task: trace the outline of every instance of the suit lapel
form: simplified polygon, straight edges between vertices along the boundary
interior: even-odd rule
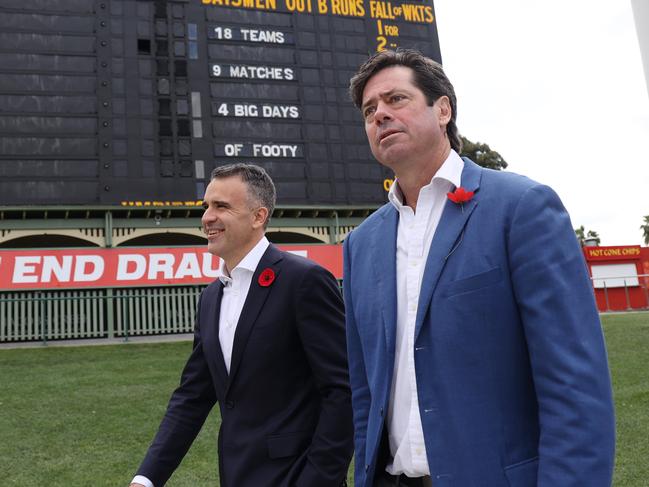
[[[253,275],[249,291],[245,302],[236,328],[233,345],[229,378],[226,390],[226,394],[232,384],[238,370],[248,338],[270,292],[272,285],[264,287],[258,284],[259,276],[264,269],[271,268],[275,275],[275,279],[279,278],[281,268],[279,264],[282,259],[282,253],[276,247],[271,244],[262,257]]]
[[[447,260],[462,242],[464,228],[471,214],[478,204],[479,200],[477,193],[480,184],[481,168],[468,159],[464,159],[464,167],[461,178],[461,185],[468,191],[473,191],[477,194],[468,202],[461,204],[457,204],[447,199],[443,212],[433,238],[429,252],[422,280],[415,326],[415,342],[420,331],[434,291]]]
[[[396,286],[396,248],[398,217],[398,213],[395,208],[390,205],[373,235],[372,246],[373,263],[375,272],[375,277],[377,284],[378,298],[381,308],[385,333],[387,353],[387,363],[391,371],[394,360],[395,349],[397,313],[396,306],[397,297]]]
[[[219,337],[219,323],[220,309],[223,293],[223,284],[219,280],[216,284],[217,288],[215,292],[215,299],[212,299],[208,306],[206,318],[202,318],[216,323],[215,327],[208,326],[208,330],[214,330],[214,334],[209,339],[215,343],[213,347],[216,351],[214,358],[216,371],[218,376],[218,384],[223,386],[227,384],[228,376],[224,358],[220,344]]]

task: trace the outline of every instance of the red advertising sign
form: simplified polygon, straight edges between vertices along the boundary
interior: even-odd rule
[[[584,247],[585,256],[587,261],[591,261],[598,260],[602,261],[611,260],[632,260],[639,259],[641,254],[640,246],[599,246],[595,247]]]
[[[81,249],[0,251],[0,290],[118,287],[205,284],[212,282],[218,275],[219,259],[207,252],[204,247],[158,247],[148,248]],[[312,259],[333,273],[336,278],[342,278],[342,247],[338,245],[279,245],[281,249]]]

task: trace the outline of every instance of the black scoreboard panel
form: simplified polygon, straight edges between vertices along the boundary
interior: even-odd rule
[[[316,205],[375,205],[387,200],[383,181],[391,175],[371,157],[361,118],[346,93],[350,77],[369,54],[384,48],[413,47],[440,61],[433,0],[4,0],[0,4],[0,205],[63,205],[92,204],[147,206],[198,204],[213,167],[235,162],[251,162],[265,167],[277,183],[279,204]]]

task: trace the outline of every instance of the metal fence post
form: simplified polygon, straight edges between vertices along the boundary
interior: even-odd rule
[[[631,310],[630,299],[627,283],[626,279],[625,277],[624,282],[625,293],[627,305],[627,310]]]
[[[43,346],[47,346],[47,335],[48,329],[44,311],[43,306],[44,302],[42,298],[42,294],[39,290],[36,294],[36,299],[38,303],[39,313],[39,319],[41,327],[41,333]]]
[[[608,289],[606,284],[606,280],[603,280],[604,290],[606,307],[606,311],[610,311],[610,307],[608,295]]]
[[[125,312],[122,308],[123,324],[124,338],[124,342],[128,342],[129,330],[129,320],[131,313],[132,315],[132,310],[129,305],[129,312]],[[125,298],[125,294],[122,290],[122,292],[120,292],[120,299],[124,300]]]
[[[107,338],[114,338],[114,332],[115,334],[114,325],[114,309],[113,288],[106,288],[106,309],[107,331]]]

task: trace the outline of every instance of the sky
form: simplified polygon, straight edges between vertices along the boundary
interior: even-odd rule
[[[434,0],[444,69],[455,86],[458,103],[458,126],[461,134],[473,141],[486,143],[509,163],[508,171],[519,173],[552,187],[559,195],[570,214],[574,229],[582,225],[599,233],[602,245],[643,245],[641,225],[644,215],[649,215],[649,98],[630,0],[535,0]]]

